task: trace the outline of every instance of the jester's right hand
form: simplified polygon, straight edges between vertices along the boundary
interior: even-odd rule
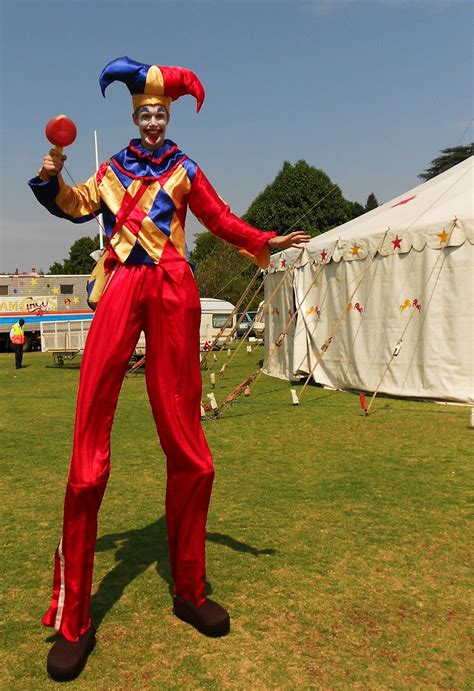
[[[43,165],[38,175],[43,179],[49,179],[58,175],[62,169],[67,156],[61,153],[54,148],[52,148],[43,160]]]

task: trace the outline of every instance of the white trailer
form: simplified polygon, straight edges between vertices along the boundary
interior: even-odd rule
[[[218,344],[222,344],[226,338],[230,335],[236,323],[235,306],[231,303],[226,301],[213,298],[201,298],[201,313],[200,342],[201,350],[212,344],[217,336],[219,335]]]

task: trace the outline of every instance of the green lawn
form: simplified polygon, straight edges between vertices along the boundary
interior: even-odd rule
[[[474,687],[469,672],[470,585],[468,504],[472,479],[474,430],[469,428],[469,408],[378,398],[368,419],[362,414],[357,396],[308,387],[299,407],[292,407],[288,383],[262,376],[250,396],[225,409],[222,418],[203,423],[215,457],[216,477],[208,524],[208,591],[232,613],[232,632],[226,639],[207,639],[172,616],[164,518],[165,461],[156,440],[142,372],[124,381],[113,434],[112,474],[100,514],[92,613],[99,626],[98,644],[82,676],[69,687],[88,689],[192,689],[419,688],[468,689]],[[51,356],[35,353],[24,355],[25,370],[15,371],[11,354],[0,354],[3,591],[1,689],[39,689],[53,687],[44,670],[52,632],[39,624],[49,602],[53,553],[60,534],[63,496],[68,468],[79,361],[53,368]],[[257,366],[261,351],[247,355],[242,348],[215,389],[218,401]],[[204,392],[210,391],[206,372]]]

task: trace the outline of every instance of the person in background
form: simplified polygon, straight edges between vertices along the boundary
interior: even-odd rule
[[[21,318],[18,322],[13,325],[10,334],[10,338],[15,354],[15,363],[16,369],[20,369],[22,366],[23,352],[24,342],[25,344],[24,325],[25,321]]]

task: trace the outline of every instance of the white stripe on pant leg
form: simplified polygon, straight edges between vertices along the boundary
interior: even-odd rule
[[[57,630],[59,630],[61,622],[64,605],[65,595],[65,580],[64,555],[62,549],[62,537],[58,546],[58,554],[60,562],[60,589],[58,601],[57,615],[56,616],[54,627]]]

